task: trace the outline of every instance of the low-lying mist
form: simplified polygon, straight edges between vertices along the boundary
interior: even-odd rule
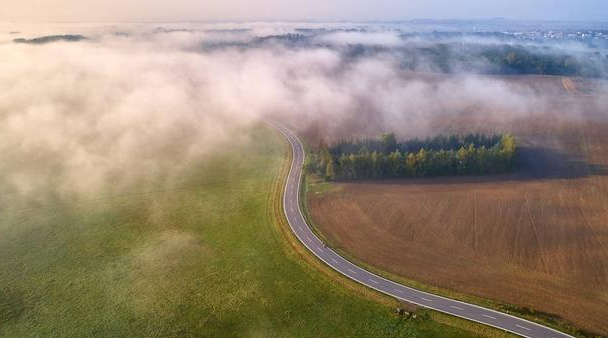
[[[6,31],[0,33],[0,186],[3,195],[1,208],[5,209],[12,199],[83,198],[125,191],[148,184],[171,185],[188,166],[202,161],[231,142],[247,142],[247,130],[258,122],[272,118],[290,123],[314,138],[371,136],[391,129],[402,137],[423,136],[435,133],[433,124],[442,117],[473,112],[505,124],[514,119],[558,108],[564,110],[564,103],[554,98],[563,95],[563,88],[539,91],[529,84],[518,84],[505,77],[480,75],[488,64],[467,63],[467,71],[459,71],[459,64],[449,65],[453,71],[448,75],[437,72],[435,61],[417,54],[415,67],[403,67],[411,44],[418,46],[426,42],[402,36],[389,29],[378,28],[371,32],[342,30],[313,36],[286,24],[218,25],[198,29],[164,28],[143,25],[94,27],[62,26],[49,28],[0,26]],[[567,113],[576,118],[585,111],[583,107],[567,102]],[[589,99],[594,106],[605,104],[605,97],[598,95]],[[60,36],[83,36],[77,39]]]

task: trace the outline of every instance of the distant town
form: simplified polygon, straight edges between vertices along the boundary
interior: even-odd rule
[[[608,40],[608,30],[563,31],[548,30],[550,31],[529,31],[525,32],[515,31],[505,31],[501,33],[519,40],[531,40],[535,41],[550,40],[568,40],[586,42],[596,40]]]

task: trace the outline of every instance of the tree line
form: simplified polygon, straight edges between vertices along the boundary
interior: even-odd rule
[[[529,49],[519,46],[498,46],[487,48],[480,53],[480,56],[484,58],[495,67],[495,71],[500,74],[540,74],[569,76],[600,77],[607,64],[605,58],[603,62],[593,63],[591,59],[579,58],[567,54],[553,53],[544,53],[540,50],[534,49]]]
[[[428,62],[437,70],[444,73],[473,72],[479,72],[489,74],[534,74],[545,75],[578,76],[591,78],[606,77],[608,73],[608,57],[596,51],[582,54],[567,53],[546,47],[532,47],[520,45],[504,44],[491,45],[477,44],[468,44],[464,46],[457,44],[444,44],[440,43],[423,48],[415,49],[408,49],[402,60],[403,67],[414,70]]]
[[[353,141],[341,141],[331,146],[326,146],[322,141],[317,150],[308,155],[305,167],[306,172],[316,174],[328,180],[345,180],[387,178],[426,177],[464,175],[479,175],[508,172],[515,168],[516,140],[509,134],[488,136],[479,134],[440,136],[423,140],[417,139],[408,140],[400,143],[396,140],[394,133],[386,133],[379,138]]]

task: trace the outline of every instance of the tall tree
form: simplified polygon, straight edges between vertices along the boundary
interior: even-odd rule
[[[325,175],[325,179],[330,181],[334,179],[335,177],[335,173],[333,161],[329,161],[326,166]]]
[[[397,143],[396,139],[395,134],[391,132],[392,133],[386,133],[382,135],[380,139],[382,147],[384,152],[389,153],[394,152],[397,148]]]

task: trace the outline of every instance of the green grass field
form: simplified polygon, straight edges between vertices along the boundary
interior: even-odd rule
[[[173,188],[150,187],[147,191],[74,203],[59,203],[35,208],[0,212],[0,337],[249,337],[478,337],[446,316],[437,323],[435,315],[423,312],[415,319],[404,319],[393,314],[394,306],[367,298],[340,283],[334,283],[331,274],[321,273],[296,254],[277,222],[278,189],[287,154],[286,146],[277,134],[266,128],[258,128],[253,134],[253,143],[227,147],[222,154],[193,166],[191,174],[183,178],[183,183]]]

